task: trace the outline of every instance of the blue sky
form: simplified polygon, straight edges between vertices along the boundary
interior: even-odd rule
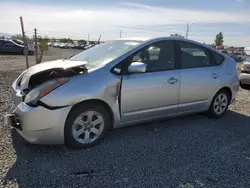
[[[120,29],[123,37],[140,36],[147,36],[151,37],[164,36],[168,36],[172,33],[176,33],[185,34],[186,26],[187,22],[194,23],[190,31],[189,38],[201,42],[212,43],[216,34],[221,31],[225,36],[225,45],[250,46],[250,0],[155,0],[132,0],[128,1],[122,0],[63,0],[45,0],[41,1],[29,0],[16,1],[8,0],[0,0],[0,6],[2,9],[0,12],[0,32],[12,33],[20,33],[20,27],[18,17],[22,15],[25,22],[25,30],[31,30],[36,27],[41,35],[47,35],[57,37],[87,38],[88,33],[93,40],[101,33],[104,40],[108,40],[119,37]]]

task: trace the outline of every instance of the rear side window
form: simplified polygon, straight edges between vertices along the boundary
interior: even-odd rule
[[[211,52],[213,60],[215,65],[221,65],[224,60],[224,57],[219,54],[215,52]]]
[[[210,55],[209,51],[205,48],[201,46],[194,44],[186,42],[180,42],[181,63],[181,67],[184,68],[191,68],[202,67],[211,66],[212,64],[210,60]]]
[[[15,44],[9,41],[6,41],[4,45],[6,47],[12,47],[17,46]]]

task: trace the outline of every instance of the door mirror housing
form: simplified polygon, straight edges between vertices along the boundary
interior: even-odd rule
[[[133,62],[133,64],[132,62],[128,68],[128,72],[131,73],[142,73],[146,72],[146,64],[145,64],[141,62]]]

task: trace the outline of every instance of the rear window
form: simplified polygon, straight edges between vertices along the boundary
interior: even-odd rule
[[[212,57],[215,65],[221,65],[224,60],[224,57],[221,55],[215,52],[212,52]]]

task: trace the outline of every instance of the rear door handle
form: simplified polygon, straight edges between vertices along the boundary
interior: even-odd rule
[[[179,81],[177,80],[179,79],[172,77],[171,77],[167,82],[170,84],[174,84]]]
[[[217,73],[212,73],[212,77],[215,79],[219,77],[219,74]]]

